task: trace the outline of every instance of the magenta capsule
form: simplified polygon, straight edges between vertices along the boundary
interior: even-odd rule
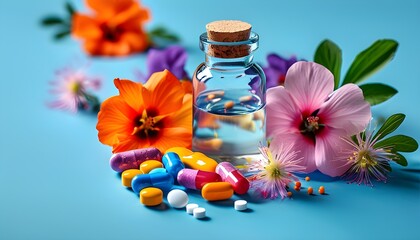
[[[180,170],[177,176],[177,180],[179,184],[187,188],[191,189],[195,189],[199,190],[202,189],[205,184],[212,182],[218,182],[222,181],[220,175],[214,172],[209,172],[200,170],[188,169],[183,169],[181,170]]]
[[[151,147],[149,148],[137,149],[118,153],[114,154],[110,159],[110,165],[113,170],[117,172],[122,172],[128,169],[138,169],[141,163],[147,160],[157,160],[161,162],[162,154],[157,148]]]
[[[249,182],[231,163],[227,162],[222,162],[217,165],[216,169],[216,173],[218,173],[221,177],[223,181],[228,182],[231,184],[236,194],[246,194],[250,186]]]

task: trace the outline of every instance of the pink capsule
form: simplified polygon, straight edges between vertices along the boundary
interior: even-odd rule
[[[246,194],[250,186],[249,182],[231,163],[227,162],[222,162],[217,165],[216,169],[216,173],[218,173],[221,177],[223,181],[228,182],[232,185],[235,193],[238,194]]]
[[[117,172],[122,172],[128,169],[138,169],[141,163],[147,160],[156,160],[161,161],[162,155],[160,151],[156,148],[152,147],[150,148],[138,149],[122,152],[117,153],[112,156],[110,160],[110,165],[113,170]]]
[[[199,190],[202,189],[205,184],[212,182],[218,182],[222,181],[221,177],[217,173],[213,172],[209,172],[200,170],[188,169],[183,169],[179,171],[177,178],[178,183],[183,186],[190,189],[195,189]]]

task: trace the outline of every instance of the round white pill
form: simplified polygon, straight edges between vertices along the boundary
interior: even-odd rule
[[[193,215],[194,217],[199,219],[202,218],[206,217],[206,212],[205,208],[199,207],[197,209],[196,207],[193,211]]]
[[[239,211],[243,211],[247,209],[247,201],[245,200],[237,200],[234,202],[234,206],[235,210]]]
[[[193,214],[193,211],[194,209],[199,207],[198,204],[192,203],[188,204],[186,206],[186,212],[189,214]]]
[[[169,192],[167,196],[168,203],[173,207],[176,208],[182,208],[186,206],[188,202],[188,194],[183,191],[178,189],[174,189]]]

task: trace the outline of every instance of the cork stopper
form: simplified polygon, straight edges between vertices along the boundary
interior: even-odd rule
[[[252,26],[248,23],[240,21],[234,20],[221,20],[212,22],[206,25],[207,35],[209,40],[217,42],[238,42],[245,41],[249,39]],[[236,58],[243,57],[249,54],[249,46],[247,45],[230,46],[218,45],[213,44],[209,47],[208,51],[208,55],[220,58]]]

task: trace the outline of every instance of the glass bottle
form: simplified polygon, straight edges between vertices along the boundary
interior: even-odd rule
[[[198,66],[193,76],[193,98],[194,102],[193,123],[193,140],[192,145],[193,151],[198,151],[215,158],[220,161],[234,161],[238,159],[253,157],[259,154],[258,147],[260,143],[265,144],[266,128],[265,120],[266,90],[266,79],[262,68],[257,64],[253,62],[253,53],[258,47],[259,36],[251,31],[247,40],[236,42],[219,42],[209,39],[208,33],[203,33],[200,37],[200,48],[205,54],[205,61]],[[222,55],[214,54],[218,49],[228,54]],[[241,52],[241,54],[229,54],[230,52]]]

